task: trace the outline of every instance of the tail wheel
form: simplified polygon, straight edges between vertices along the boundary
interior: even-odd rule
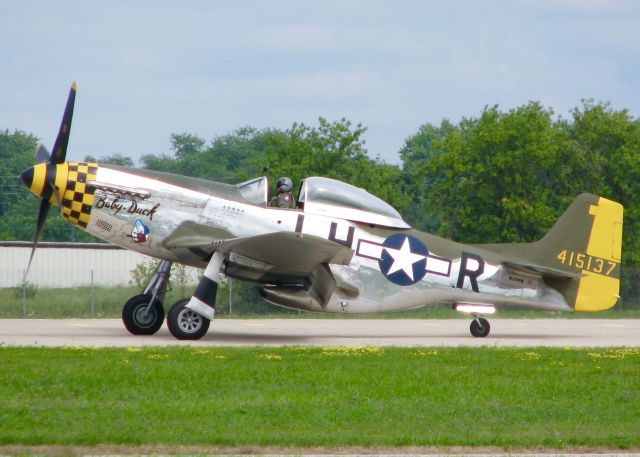
[[[487,319],[483,318],[476,318],[471,322],[470,327],[470,331],[473,337],[486,337],[490,332],[490,325]]]
[[[176,338],[182,340],[196,340],[202,338],[208,331],[210,324],[210,320],[204,317],[190,309],[185,308],[190,299],[184,299],[178,301],[172,306],[167,315],[167,325],[171,334]]]
[[[158,300],[149,308],[149,304],[152,298],[150,294],[141,294],[133,297],[126,302],[122,311],[122,319],[125,326],[129,332],[135,335],[151,335],[156,333],[160,328],[164,321],[164,310],[161,302]]]

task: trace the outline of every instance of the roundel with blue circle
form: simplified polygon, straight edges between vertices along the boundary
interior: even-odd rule
[[[379,260],[379,268],[383,275],[390,281],[398,285],[405,286],[409,286],[414,284],[421,280],[426,274],[426,265],[428,253],[427,247],[419,240],[412,236],[400,233],[396,233],[386,238],[384,242],[381,256]]]

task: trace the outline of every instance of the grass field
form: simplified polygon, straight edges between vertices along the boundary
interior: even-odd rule
[[[513,449],[594,447],[612,449],[640,448],[640,349],[481,349],[319,348],[295,347],[278,349],[246,348],[82,349],[0,348],[0,445],[161,445],[326,447],[485,446]]]
[[[27,295],[23,300],[23,292],[20,287],[0,289],[0,318],[14,318],[18,317],[39,318],[63,318],[120,317],[124,303],[131,297],[140,293],[140,287],[97,287],[93,289],[89,287],[38,289],[27,289]],[[165,302],[170,304],[192,292],[190,288],[188,292],[177,288],[167,293]]]

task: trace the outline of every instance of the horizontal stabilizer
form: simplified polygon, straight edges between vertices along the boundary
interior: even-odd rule
[[[559,278],[578,279],[584,276],[582,273],[575,271],[571,271],[554,268],[546,266],[543,266],[528,262],[524,261],[518,263],[508,262],[503,262],[503,265],[507,268],[515,270],[523,270],[537,273],[542,276],[548,277]]]

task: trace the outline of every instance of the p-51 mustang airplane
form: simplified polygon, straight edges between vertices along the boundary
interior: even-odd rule
[[[447,302],[454,310],[474,316],[470,328],[473,337],[486,337],[491,327],[483,316],[501,308],[559,311],[599,311],[614,306],[619,297],[623,210],[620,204],[588,193],[578,196],[545,237],[534,243],[465,245],[412,229],[392,207],[364,190],[333,179],[311,176],[300,184],[297,209],[267,208],[268,184],[266,176],[235,185],[139,169],[93,163],[65,161],[76,91],[73,83],[59,132],[51,155],[41,145],[37,151],[37,164],[21,173],[23,182],[41,201],[30,265],[50,205],[58,205],[64,219],[104,240],[162,260],[142,294],[133,297],[123,306],[122,319],[132,334],[153,335],[165,320],[163,301],[172,263],[176,262],[205,269],[193,296],[173,304],[167,314],[168,329],[178,339],[198,339],[205,335],[214,316],[216,292],[221,275],[258,283],[262,299],[277,305],[301,310],[356,313],[405,310]]]

